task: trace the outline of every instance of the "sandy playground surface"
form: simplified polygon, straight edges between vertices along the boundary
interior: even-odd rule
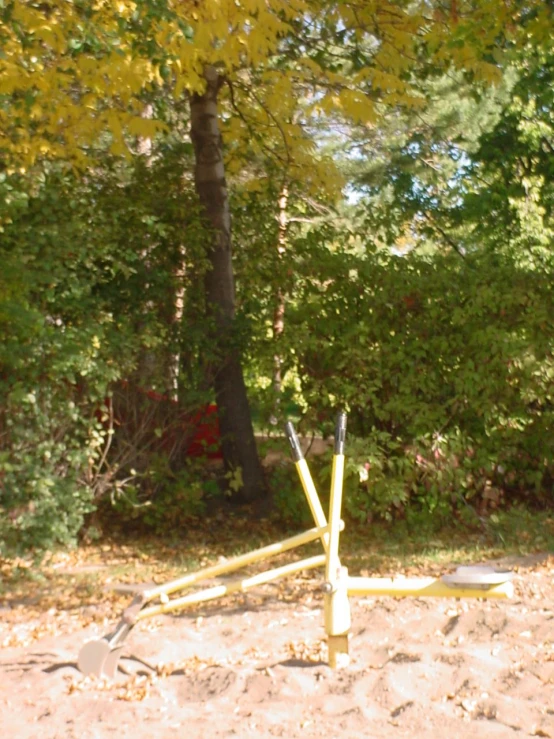
[[[0,608],[0,734],[5,737],[101,739],[105,737],[264,737],[414,737],[458,739],[481,737],[554,737],[554,555],[502,560],[516,571],[514,600],[508,601],[472,601],[377,598],[352,598],[351,666],[334,672],[326,664],[320,577],[313,573],[185,612],[158,617],[140,624],[129,635],[117,679],[112,682],[85,677],[76,670],[76,658],[83,641],[108,632],[120,614],[100,592],[96,604],[44,612],[30,612],[28,604],[7,600]]]

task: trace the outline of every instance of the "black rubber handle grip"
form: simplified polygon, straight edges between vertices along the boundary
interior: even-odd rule
[[[291,446],[292,452],[293,457],[295,462],[301,461],[304,457],[297,434],[292,423],[293,422],[288,421],[285,426],[285,432]]]
[[[335,428],[335,440],[334,451],[335,455],[343,455],[344,453],[347,422],[347,416],[345,412],[340,412],[337,417]]]

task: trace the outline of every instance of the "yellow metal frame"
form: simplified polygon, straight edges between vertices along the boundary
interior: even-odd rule
[[[513,585],[508,580],[491,586],[465,587],[448,585],[439,578],[384,578],[350,577],[346,568],[341,566],[339,555],[339,536],[344,527],[341,517],[344,465],[343,444],[347,417],[341,413],[337,421],[331,480],[328,532],[321,539],[326,553],[324,597],[324,622],[328,643],[329,665],[335,668],[349,664],[349,635],[351,624],[351,615],[348,596],[376,596],[507,599],[513,596]],[[323,528],[327,522],[307,464],[299,448],[298,439],[292,438],[291,442],[297,470],[315,522]],[[294,430],[288,425],[287,433],[295,438]]]
[[[245,592],[252,588],[303,570],[325,567],[324,600],[324,625],[328,642],[329,663],[331,667],[342,667],[349,663],[349,635],[351,624],[349,596],[437,597],[502,599],[512,597],[513,588],[508,576],[502,582],[503,572],[492,585],[471,582],[460,576],[455,585],[436,578],[380,578],[350,577],[340,561],[339,552],[340,533],[345,528],[341,516],[344,470],[344,440],[346,429],[346,415],[339,414],[335,431],[335,445],[333,458],[328,522],[293,426],[287,423],[287,435],[292,449],[295,465],[316,527],[295,536],[241,555],[138,593],[123,615],[114,632],[102,639],[85,644],[81,650],[78,662],[81,669],[99,675],[114,676],[124,638],[137,622],[153,616],[170,612],[237,592]],[[321,541],[323,553],[252,575],[202,589],[170,600],[170,595],[205,581],[294,549],[317,539]],[[157,598],[160,602],[149,606]]]
[[[430,577],[424,578],[383,578],[349,577],[348,582],[348,594],[355,596],[383,596],[406,597],[472,598],[505,599],[513,596],[513,585],[509,581],[483,588],[459,587],[454,588],[444,583],[439,579]]]
[[[133,617],[133,623],[157,615],[169,612],[236,592],[244,592],[253,587],[269,582],[305,569],[311,569],[325,565],[327,555],[323,554],[304,559],[245,578],[232,581],[227,584],[210,587],[188,595],[170,600],[168,595],[191,587],[199,583],[240,569],[246,566],[269,558],[319,539],[323,540],[330,533],[326,521],[324,526],[310,529],[293,537],[235,557],[219,564],[205,568],[165,584],[143,591],[138,597],[141,603],[141,608]],[[145,607],[150,601],[160,598],[161,604]],[[339,528],[344,525],[340,521]]]

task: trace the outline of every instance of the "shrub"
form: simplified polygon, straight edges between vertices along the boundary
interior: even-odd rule
[[[336,259],[331,272],[319,271],[306,280],[298,307],[289,309],[288,339],[297,364],[303,402],[318,416],[323,433],[329,433],[336,408],[349,411],[349,436],[347,472],[350,513],[358,517],[399,515],[412,503],[436,514],[450,515],[453,509],[483,511],[518,501],[545,507],[551,499],[554,468],[554,440],[550,431],[554,423],[553,385],[554,363],[552,270],[547,262],[542,268],[520,264],[508,255],[482,253],[461,260],[436,254],[424,258],[413,254],[402,257],[374,255]]]

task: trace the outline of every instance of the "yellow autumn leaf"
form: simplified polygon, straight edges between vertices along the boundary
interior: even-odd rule
[[[167,129],[166,125],[159,121],[138,116],[133,116],[127,121],[126,126],[129,133],[135,136],[150,137],[158,133],[162,130]]]

